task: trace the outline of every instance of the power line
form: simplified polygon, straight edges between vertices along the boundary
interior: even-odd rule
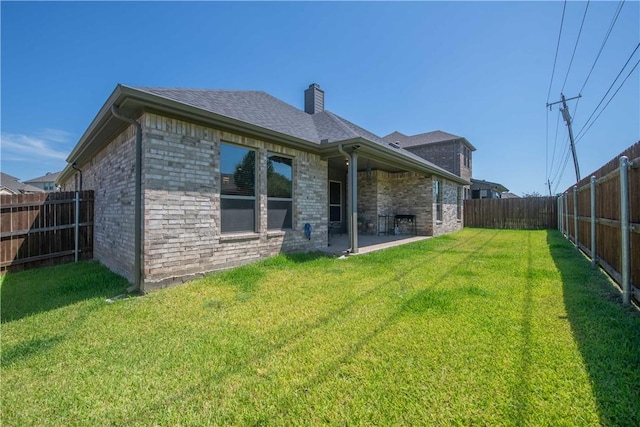
[[[582,93],[593,71],[604,48],[621,11],[624,4],[625,0],[621,0],[616,7],[616,9],[613,16],[600,48],[596,56],[588,74],[583,83],[579,93]],[[574,120],[577,116],[578,108],[580,100],[579,98],[575,105],[574,112]]]
[[[551,77],[548,93],[547,99],[547,103],[548,103],[550,96],[555,70],[559,48],[561,37],[564,19],[567,1],[565,0],[563,6],[563,8],[561,20],[559,33],[557,43],[554,61]]]
[[[563,92],[565,87],[566,82],[570,72],[574,58],[580,38],[583,27],[589,6],[590,2],[590,0],[589,0],[586,5],[582,19],[580,27],[574,47],[570,62],[567,71],[562,87],[561,92]]]
[[[570,154],[570,150],[568,147],[564,159],[564,163],[562,167],[558,169],[558,174],[556,175],[557,179],[556,185],[553,192],[555,193],[560,183],[569,160]]]
[[[577,134],[577,137],[581,137],[581,134],[602,103],[605,99],[622,73],[629,63],[636,52],[640,46],[640,43],[638,43],[626,62],[602,98],[585,123]]]
[[[555,157],[557,144],[559,127],[560,114],[562,114],[558,111],[557,117],[555,134],[554,145],[552,153],[552,157],[550,169],[550,173],[548,174],[547,178],[549,178],[553,169],[555,161]]]
[[[631,75],[635,70],[640,63],[640,59],[639,59],[629,73],[621,83],[620,85],[613,94],[602,109],[594,119],[584,131],[577,139],[576,144],[586,134],[591,127],[597,120],[613,99],[624,84]]]
[[[615,24],[622,9],[623,3],[624,5],[625,0],[621,0],[618,5],[615,13],[611,23],[605,36],[599,51],[584,82],[578,93],[582,93],[586,85],[601,54]]]

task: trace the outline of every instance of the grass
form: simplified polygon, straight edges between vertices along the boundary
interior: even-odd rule
[[[50,425],[339,425],[640,425],[640,315],[618,303],[620,298],[602,274],[594,270],[555,232],[466,229],[462,232],[344,260],[310,255],[284,255],[143,296],[107,303],[104,299],[122,293],[127,284],[96,264],[87,263],[6,275],[2,280],[2,425],[7,426]]]

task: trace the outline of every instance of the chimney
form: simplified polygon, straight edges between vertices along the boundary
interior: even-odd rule
[[[319,113],[324,111],[324,92],[317,83],[313,83],[306,89],[304,93],[305,101],[304,103],[305,107],[304,109],[306,113],[311,114]]]

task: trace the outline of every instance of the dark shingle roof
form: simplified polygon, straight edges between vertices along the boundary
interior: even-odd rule
[[[360,138],[364,139],[385,147],[390,145],[388,141],[357,125],[327,110],[313,114],[309,114],[262,91],[230,90],[182,89],[135,87],[133,89],[158,96],[208,111],[213,113],[318,144]],[[448,174],[445,170],[421,157],[399,147],[393,147],[406,157],[412,159]]]
[[[141,87],[135,89],[153,94],[182,103],[186,104],[230,118],[238,120],[306,140],[319,143],[321,139],[318,135],[312,116],[262,91],[225,90],[183,89],[149,88]]]
[[[327,110],[314,114],[309,114],[262,91],[226,90],[184,89],[151,88],[142,87],[134,89],[146,92],[221,115],[319,144],[325,140],[329,142],[351,139],[359,137],[385,145],[387,141],[367,130]]]

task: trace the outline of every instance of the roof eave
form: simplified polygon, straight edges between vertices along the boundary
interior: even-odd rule
[[[373,157],[411,171],[426,173],[437,175],[463,185],[470,185],[471,183],[452,173],[440,168],[435,165],[431,165],[405,155],[400,150],[373,142],[361,137],[338,141],[336,141],[322,145],[321,149],[322,155],[329,156],[336,155],[338,146],[341,145],[345,148],[352,147],[359,144],[358,153],[363,153],[368,156]]]

